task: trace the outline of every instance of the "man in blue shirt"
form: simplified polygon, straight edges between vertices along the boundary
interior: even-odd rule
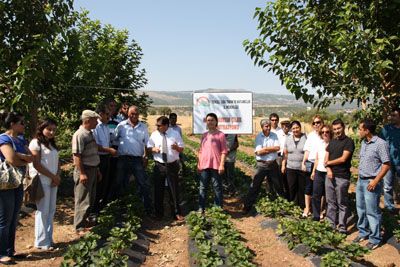
[[[390,161],[388,145],[384,140],[375,135],[376,124],[370,119],[364,119],[358,126],[359,136],[363,139],[361,144],[359,168],[359,178],[357,182],[356,193],[356,203],[358,218],[357,227],[359,231],[359,235],[353,242],[359,242],[368,239],[367,247],[372,250],[378,247],[382,241],[382,237],[380,232],[381,220],[381,211],[379,207],[379,203],[382,189],[382,185],[381,181],[390,168]]]
[[[396,181],[396,175],[400,177],[400,108],[398,107],[392,110],[390,118],[392,124],[385,125],[381,132],[380,137],[386,141],[389,146],[390,157],[391,163],[391,169],[387,173],[384,178],[384,202],[385,208],[391,212],[396,212],[395,208],[393,195],[393,191],[394,185]]]
[[[138,195],[143,201],[146,213],[151,214],[150,185],[145,170],[147,163],[147,154],[146,147],[149,137],[147,125],[139,121],[139,109],[135,106],[131,106],[128,111],[128,119],[119,123],[115,130],[114,136],[118,144],[118,154],[119,156],[117,166],[117,189],[120,195],[128,186],[130,176],[133,174],[136,180]]]
[[[95,111],[100,115],[100,119],[98,119],[98,123],[96,127],[93,131],[93,135],[95,139],[98,146],[98,152],[100,159],[100,163],[99,168],[102,178],[98,183],[96,189],[95,211],[98,212],[103,208],[109,199],[111,181],[110,178],[110,156],[117,156],[117,151],[111,147],[110,136],[110,130],[107,124],[109,120],[110,114],[108,110],[105,105],[99,105]]]
[[[255,152],[257,163],[256,172],[249,190],[244,202],[243,213],[249,213],[259,193],[264,178],[267,177],[270,193],[283,195],[283,189],[282,182],[279,178],[279,172],[278,165],[276,161],[280,147],[279,141],[277,135],[271,131],[271,121],[268,119],[263,119],[260,123],[262,130],[256,137],[255,144]]]

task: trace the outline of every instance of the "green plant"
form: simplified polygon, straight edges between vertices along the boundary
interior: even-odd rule
[[[285,199],[281,197],[277,197],[275,200],[271,200],[271,196],[267,196],[258,200],[255,207],[258,212],[268,217],[274,218],[286,216],[291,216],[299,218],[302,214],[302,210],[296,205],[292,202],[290,202]]]
[[[321,253],[321,249],[327,246],[338,247],[345,239],[345,235],[332,231],[332,229],[328,222],[320,222],[308,220],[304,220],[289,218],[281,218],[278,226],[277,233],[283,236],[288,243],[289,248],[292,249],[299,244],[304,244],[308,246],[312,252],[317,253]]]
[[[101,238],[98,234],[88,233],[83,239],[83,240],[69,247],[64,257],[64,261],[62,262],[61,266],[65,267],[69,266],[84,267],[89,266],[93,261],[93,252],[97,247],[97,242]]]
[[[346,256],[338,251],[333,251],[326,254],[322,257],[321,267],[345,267],[350,266],[350,262],[346,257]]]

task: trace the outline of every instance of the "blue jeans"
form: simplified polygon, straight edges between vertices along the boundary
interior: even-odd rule
[[[312,199],[313,219],[313,220],[318,221],[320,220],[321,204],[321,200],[322,198],[325,194],[325,181],[327,172],[321,172],[317,170],[316,171],[313,183]]]
[[[395,208],[393,194],[393,188],[396,181],[396,175],[400,177],[400,166],[392,166],[385,176],[384,179],[384,189],[383,187],[384,195],[384,205],[386,209],[390,210],[394,210]]]
[[[35,237],[34,246],[38,248],[50,248],[53,244],[53,221],[56,210],[57,187],[46,183],[42,183],[44,194],[43,198],[36,202],[37,208],[35,215]]]
[[[117,169],[117,175],[116,190],[120,196],[129,186],[129,179],[132,174],[135,178],[137,186],[137,192],[139,196],[143,202],[146,213],[151,213],[152,209],[152,205],[150,195],[150,189],[149,180],[147,177],[143,163],[143,157],[121,156],[118,158]]]
[[[382,241],[382,237],[380,233],[381,221],[381,211],[379,207],[379,202],[381,194],[382,188],[382,183],[379,183],[373,191],[368,191],[367,187],[371,179],[362,179],[359,177],[356,188],[356,203],[358,218],[357,227],[359,231],[359,237],[368,237],[370,243],[374,244],[378,244]]]
[[[4,190],[0,190],[0,258],[6,256],[12,256],[15,252],[15,239],[18,216],[22,203],[23,197],[23,185],[15,189]]]
[[[212,169],[204,169],[203,171],[202,169],[200,176],[199,197],[199,208],[203,211],[205,210],[207,195],[207,190],[209,182],[210,178],[211,180],[215,194],[215,204],[218,206],[222,207],[223,203],[223,198],[222,181],[221,177],[218,173],[218,170]]]

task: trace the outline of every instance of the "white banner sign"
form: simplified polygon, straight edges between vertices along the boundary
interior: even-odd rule
[[[215,113],[218,118],[218,129],[225,133],[240,134],[252,134],[252,92],[247,92],[243,93],[193,93],[193,134],[201,134],[207,131],[205,119],[208,113]]]

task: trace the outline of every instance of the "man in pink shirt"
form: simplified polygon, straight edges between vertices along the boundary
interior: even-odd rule
[[[202,137],[200,149],[198,155],[198,163],[197,167],[200,174],[199,203],[200,210],[204,212],[206,204],[208,183],[211,178],[215,194],[215,205],[222,207],[223,203],[222,180],[221,175],[225,172],[224,166],[227,150],[225,135],[217,129],[218,121],[216,114],[210,112],[206,117],[206,122],[208,130]]]

